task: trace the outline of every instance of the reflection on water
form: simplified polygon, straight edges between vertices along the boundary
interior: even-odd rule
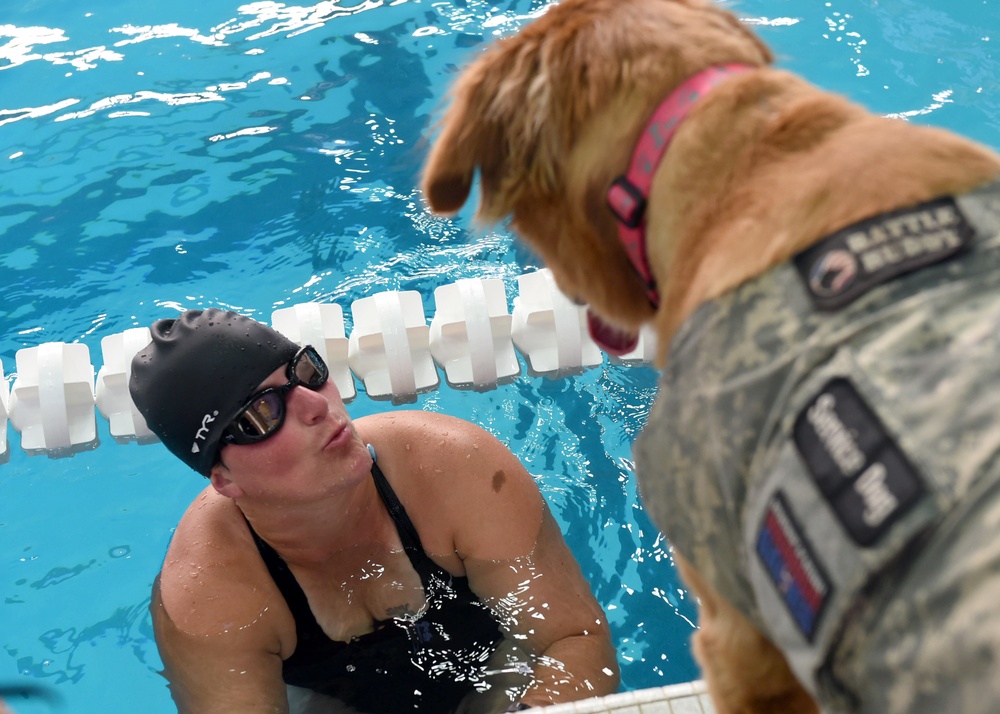
[[[40,579],[29,584],[31,588],[40,589],[59,584],[70,578],[78,575],[96,564],[96,560],[92,560],[87,563],[74,566],[70,568],[62,567],[57,567],[50,570]]]
[[[57,684],[68,682],[78,682],[90,672],[88,666],[77,661],[78,650],[85,645],[89,647],[110,646],[127,649],[140,662],[148,666],[155,660],[155,647],[152,643],[152,633],[148,619],[149,599],[134,606],[114,609],[107,618],[82,628],[54,629],[41,633],[38,639],[45,651],[44,655],[21,654],[18,650],[7,647],[7,653],[15,659],[18,673]]]

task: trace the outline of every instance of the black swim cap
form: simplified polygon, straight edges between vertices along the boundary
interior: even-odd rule
[[[218,309],[185,311],[179,318],[156,321],[151,328],[152,342],[133,357],[130,390],[134,402],[150,428],[174,454],[196,471],[208,476],[215,461],[223,431],[232,421],[240,408],[274,370],[290,361],[299,349],[296,344],[271,328],[250,318]]]

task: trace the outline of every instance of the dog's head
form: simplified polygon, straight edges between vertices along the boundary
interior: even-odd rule
[[[633,332],[654,314],[643,284],[616,238],[616,223],[604,200],[610,182],[627,168],[636,139],[656,106],[685,79],[710,66],[736,62],[756,66],[771,62],[771,52],[733,16],[709,0],[562,0],[515,36],[498,41],[467,67],[452,89],[452,101],[426,165],[422,186],[432,211],[447,215],[458,211],[468,198],[478,170],[482,193],[476,219],[488,224],[510,218],[512,229],[537,251],[566,295],[587,303],[599,315]]]

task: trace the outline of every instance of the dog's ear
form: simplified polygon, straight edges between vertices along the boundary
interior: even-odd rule
[[[421,187],[433,212],[447,214],[457,212],[468,198],[477,170],[479,174],[481,198],[476,214],[478,220],[489,223],[498,221],[509,215],[524,195],[557,185],[553,177],[558,170],[556,157],[566,142],[557,141],[559,134],[552,130],[553,108],[550,99],[551,79],[541,70],[540,47],[545,34],[536,27],[532,32],[524,32],[498,42],[465,69],[451,90],[451,102],[440,124],[441,130],[430,151],[424,169]]]
[[[468,199],[476,171],[481,171],[485,182],[488,176],[496,173],[501,162],[504,139],[501,120],[487,104],[491,89],[485,86],[490,77],[483,66],[491,61],[490,56],[483,56],[466,70],[451,91],[451,103],[440,123],[440,134],[434,142],[427,158],[422,179],[422,187],[429,206],[436,213],[447,215],[457,212]]]
[[[468,126],[474,122],[468,103],[455,100],[444,118],[440,135],[433,144],[425,164],[422,180],[422,189],[431,210],[438,214],[449,215],[456,213],[464,204],[468,198],[477,165],[477,150],[462,134],[468,134]]]

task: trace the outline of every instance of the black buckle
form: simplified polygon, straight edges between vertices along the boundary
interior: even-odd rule
[[[619,176],[612,183],[607,193],[607,203],[609,208],[618,220],[628,228],[633,229],[638,228],[643,220],[647,204],[647,200],[640,190],[624,176]]]

